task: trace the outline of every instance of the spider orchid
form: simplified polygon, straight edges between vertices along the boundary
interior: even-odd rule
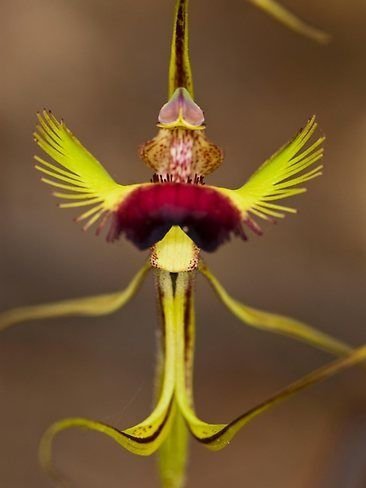
[[[121,308],[135,295],[148,272],[154,270],[162,320],[161,346],[159,354],[157,401],[153,412],[138,425],[122,430],[102,422],[76,417],[57,421],[47,430],[41,441],[40,454],[42,465],[57,481],[61,479],[52,466],[52,444],[55,436],[66,429],[77,427],[101,432],[132,453],[145,456],[158,452],[160,473],[164,488],[183,487],[187,455],[188,433],[208,449],[219,450],[226,446],[241,428],[258,415],[301,390],[366,359],[366,347],[355,349],[296,320],[252,308],[230,297],[202,260],[201,251],[212,252],[234,236],[246,239],[247,230],[262,234],[257,219],[271,221],[282,218],[286,212],[296,213],[292,207],[282,205],[277,201],[305,192],[303,184],[321,174],[324,137],[312,139],[317,127],[313,116],[294,138],[260,166],[245,184],[236,189],[230,189],[205,185],[205,178],[223,162],[223,152],[206,137],[203,112],[194,100],[192,77],[188,49],[188,0],[177,0],[169,74],[169,99],[159,112],[157,136],[140,147],[141,158],[154,172],[151,182],[129,185],[118,184],[61,121],[47,110],[38,115],[38,124],[34,135],[36,143],[54,162],[36,156],[36,167],[43,175],[42,181],[55,188],[55,196],[64,200],[59,207],[66,208],[90,207],[76,219],[87,229],[96,224],[98,234],[107,228],[107,241],[114,241],[124,236],[141,250],[149,250],[149,259],[123,291],[44,305],[14,309],[0,315],[0,330],[20,322],[71,315],[98,316],[110,314]],[[298,339],[342,358],[310,373],[228,423],[209,424],[200,419],[195,412],[193,397],[193,365],[195,332],[194,291],[197,271],[207,278],[221,300],[238,319],[250,326]],[[252,1],[261,7],[277,5],[271,1]]]

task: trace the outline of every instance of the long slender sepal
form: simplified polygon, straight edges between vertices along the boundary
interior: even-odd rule
[[[258,7],[275,19],[290,29],[297,33],[323,44],[327,43],[331,40],[331,36],[325,32],[307,23],[298,17],[293,13],[274,0],[246,0]]]
[[[190,406],[185,391],[182,371],[177,378],[177,397],[180,408],[190,428],[191,432],[195,438],[208,448],[212,450],[219,450],[227,446],[235,435],[249,422],[265,411],[287,399],[306,388],[316,384],[337,374],[348,368],[365,361],[366,359],[366,345],[353,351],[349,356],[322,367],[294,382],[277,393],[251,409],[247,411],[228,424],[210,424],[205,422],[198,418],[194,410]],[[179,351],[177,357],[179,364],[183,364],[179,361]]]
[[[135,295],[151,267],[148,262],[133,278],[130,283],[124,290],[113,293],[68,300],[46,304],[27,307],[15,308],[0,314],[0,331],[22,322],[41,319],[47,319],[68,316],[101,316],[110,314],[115,312],[124,306]]]
[[[193,89],[193,81],[189,53],[188,13],[188,0],[177,0],[176,4],[174,20],[173,35],[171,47],[170,63],[169,68],[169,99],[172,97],[177,88],[185,88],[190,94],[193,99],[194,94]]]
[[[175,319],[174,295],[173,286],[168,273],[165,273],[160,282],[162,286],[161,298],[163,306],[163,331],[164,343],[163,377],[158,400],[155,409],[144,421],[132,427],[122,431],[104,423],[84,418],[68,418],[58,421],[51,425],[42,438],[40,446],[40,460],[43,467],[53,479],[58,480],[62,479],[53,467],[52,458],[52,447],[55,436],[67,429],[74,428],[80,428],[103,433],[115,441],[122,447],[135,454],[143,456],[151,455],[159,449],[171,429],[174,418],[175,408],[174,394],[175,382],[176,348]]]
[[[195,324],[192,283],[193,279],[193,273],[186,272],[177,274],[171,274],[164,272],[159,272],[160,278],[172,280],[172,285],[174,289],[174,301],[173,306],[174,322],[172,326],[174,329],[176,344],[177,363],[183,361],[184,379],[190,404],[192,405],[192,388],[193,382],[192,378],[194,351],[195,333]],[[167,437],[159,451],[159,470],[163,488],[183,488],[185,480],[185,475],[188,456],[188,429],[185,421],[177,403],[176,405],[176,411],[172,427]],[[162,290],[160,286],[160,296],[163,296]]]
[[[198,270],[206,277],[221,300],[232,313],[241,321],[250,326],[266,331],[281,334],[306,343],[333,354],[341,356],[348,355],[353,351],[351,347],[339,340],[319,331],[308,325],[295,319],[276,314],[266,312],[247,306],[231,297],[219,282],[215,276],[210,272],[206,265],[201,262]]]

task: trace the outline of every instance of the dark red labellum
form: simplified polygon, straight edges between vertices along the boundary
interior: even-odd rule
[[[201,185],[178,183],[166,183],[162,184],[154,184],[136,189],[123,201],[115,213],[114,220],[108,236],[108,241],[118,239],[122,233],[141,250],[149,248],[162,239],[172,226],[180,226],[199,248],[209,252],[215,251],[222,244],[230,238],[231,232],[245,239],[239,210],[232,205],[229,199],[219,192]]]

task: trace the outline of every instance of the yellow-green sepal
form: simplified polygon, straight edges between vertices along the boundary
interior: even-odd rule
[[[301,341],[330,353],[341,356],[350,354],[353,350],[352,347],[308,325],[293,318],[267,312],[248,306],[232,298],[204,263],[200,260],[199,267],[199,271],[206,277],[216,293],[230,312],[247,325],[254,327],[261,330],[279,334]]]
[[[146,263],[136,274],[128,285],[124,290],[106,294],[60,301],[52,303],[11,309],[0,314],[0,331],[4,330],[14,325],[27,321],[50,319],[68,316],[101,316],[113,313],[120,309],[132,299],[139,289],[147,273],[151,268],[150,263]]]

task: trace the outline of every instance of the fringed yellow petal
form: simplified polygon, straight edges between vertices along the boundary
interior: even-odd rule
[[[229,310],[240,320],[248,325],[252,326],[259,329],[284,335],[306,343],[333,354],[342,356],[352,353],[352,348],[343,342],[317,330],[304,323],[291,318],[266,312],[247,306],[231,297],[219,282],[215,276],[210,272],[206,265],[201,262],[198,270],[206,277],[219,297]]]
[[[73,202],[60,204],[61,208],[70,208],[93,205],[102,201],[104,212],[99,212],[99,218],[105,213],[114,211],[124,198],[135,186],[124,186],[117,184],[104,168],[68,129],[63,122],[59,122],[50,112],[44,111],[38,115],[39,124],[34,135],[35,140],[39,147],[55,161],[55,163],[48,162],[39,157],[35,156],[37,162],[36,169],[53,178],[52,180],[42,179],[45,183],[79,193],[85,193],[85,198],[77,196],[56,193],[55,196],[72,200]],[[85,226],[88,227],[99,219],[93,219]],[[69,183],[63,186],[58,181]]]
[[[280,4],[274,0],[246,0],[258,7],[278,21],[290,29],[302,35],[322,44],[327,43],[331,40],[331,36],[325,32],[317,28],[310,25],[298,17]]]
[[[189,55],[188,19],[188,0],[176,0],[176,6],[174,20],[173,35],[172,39],[169,72],[169,90],[168,97],[170,100],[177,88],[185,88],[190,94],[193,99],[194,94],[193,91],[193,81]]]
[[[366,345],[355,350],[348,356],[318,369],[305,376],[279,391],[279,392],[246,412],[228,424],[209,424],[200,420],[185,401],[183,390],[181,392],[179,404],[186,419],[195,438],[211,450],[219,450],[227,446],[235,435],[250,421],[273,406],[291,397],[302,390],[308,387],[323,381],[348,368],[358,364],[366,360]]]
[[[241,212],[245,220],[249,212],[266,219],[265,215],[276,218],[281,218],[285,215],[275,210],[294,213],[294,208],[266,203],[292,196],[305,192],[306,188],[293,188],[321,175],[322,164],[306,172],[300,173],[318,161],[323,157],[323,148],[318,148],[324,141],[324,137],[320,138],[306,149],[302,150],[318,127],[313,116],[294,139],[282,148],[268,160],[262,164],[243,186],[235,190],[231,190],[223,188],[215,188],[220,192],[224,193]]]
[[[143,281],[147,273],[151,268],[148,262],[133,278],[129,285],[123,291],[119,291],[114,293],[94,296],[83,298],[67,300],[49,304],[18,308],[10,310],[0,314],[0,331],[22,322],[33,320],[47,319],[68,316],[99,316],[111,314],[123,307],[135,295]]]
[[[181,228],[177,226],[173,226],[161,241],[160,241],[153,247],[151,255],[151,264],[153,267],[174,273],[189,271],[196,269],[198,264],[199,250],[192,240],[185,234]]]

